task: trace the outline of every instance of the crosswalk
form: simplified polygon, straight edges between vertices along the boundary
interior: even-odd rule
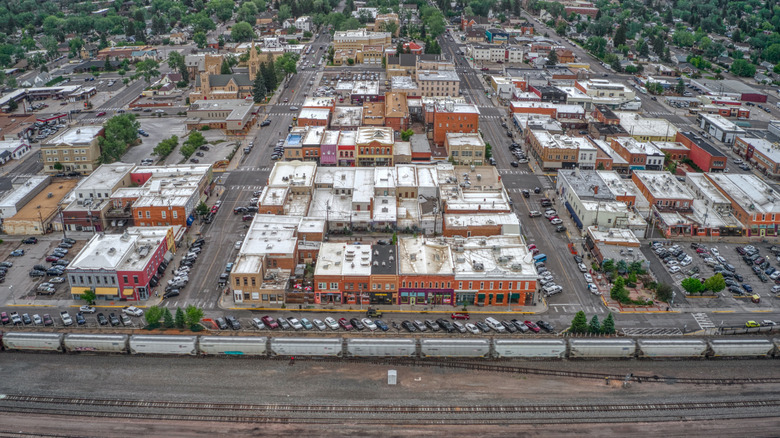
[[[208,300],[202,299],[204,300],[182,302],[180,306],[192,305],[198,308],[203,309],[212,309],[216,308],[216,303],[212,300]],[[161,306],[170,309],[177,309],[180,305],[180,301],[172,301],[168,300],[161,303]]]
[[[119,107],[111,107],[109,108],[99,107],[97,111],[114,112],[121,110],[119,109],[123,109],[125,108]]]
[[[553,310],[557,313],[575,313],[581,310],[587,314],[604,313],[609,313],[604,307],[598,306],[582,306],[578,304],[549,304],[549,308]]]
[[[693,313],[692,316],[697,323],[701,329],[714,328],[716,324],[714,324],[706,313]]]
[[[273,113],[268,113],[269,116],[289,116],[291,117],[296,115],[296,113],[292,112],[271,112]]]
[[[516,170],[503,169],[499,169],[498,172],[502,175],[513,175],[528,174],[532,173],[528,170],[524,170],[520,169]]]
[[[480,115],[480,118],[483,119],[501,119],[502,117],[503,116],[495,115]]]
[[[253,191],[252,192],[261,190],[265,187],[262,185],[236,185],[234,186],[230,186],[231,191],[232,190],[251,191]]]
[[[670,116],[674,115],[674,113],[666,111],[658,111],[654,112],[645,112],[645,114],[655,116]]]
[[[236,170],[238,171],[252,171],[259,172],[270,171],[271,167],[241,167]]]

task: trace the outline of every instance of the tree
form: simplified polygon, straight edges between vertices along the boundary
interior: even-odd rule
[[[232,74],[232,71],[228,62],[226,61],[228,60],[223,60],[223,61],[221,65],[221,69],[220,73],[224,75],[227,75]]]
[[[16,100],[11,99],[9,102],[8,106],[9,108],[9,112],[13,112],[17,110],[18,108],[18,104]],[[12,87],[9,80],[8,86],[12,88],[15,88],[15,86]],[[13,79],[15,78],[11,78],[9,79]]]
[[[193,131],[189,136],[182,146],[180,150],[185,159],[189,158],[199,147],[206,143],[205,139],[201,133],[197,131]]]
[[[546,65],[549,66],[555,66],[558,62],[558,58],[556,50],[551,50],[547,58]]]
[[[95,304],[97,297],[95,292],[91,289],[85,289],[82,295],[81,294],[81,299],[82,299],[90,306]]]
[[[231,39],[235,42],[249,41],[255,37],[255,34],[251,24],[245,21],[234,24],[231,30]]]
[[[196,32],[193,36],[193,40],[196,44],[198,48],[202,49],[205,48],[207,42],[207,38],[205,33],[201,31],[202,32]]]
[[[141,61],[136,64],[136,72],[132,79],[137,79],[142,76],[147,83],[151,83],[152,78],[156,77],[160,75],[159,64],[156,60],[152,59],[148,59]]]
[[[69,40],[68,44],[72,57],[78,57],[80,52],[84,45],[84,40],[79,37],[77,37],[70,40]]]
[[[382,25],[383,31],[389,33],[393,36],[395,36],[399,29],[398,23],[394,21],[385,21]]]
[[[187,68],[184,55],[176,51],[170,51],[168,58],[168,64],[170,68],[175,69],[182,75],[182,81],[189,82],[189,72]]]
[[[685,84],[681,77],[677,83],[675,87],[675,92],[680,95],[682,95],[685,91]]]
[[[53,168],[58,171],[60,171],[65,167],[58,161],[54,163]]]
[[[755,76],[756,70],[756,66],[743,59],[738,59],[733,62],[731,68],[731,72],[736,75],[742,77],[751,77]]]
[[[612,313],[609,313],[607,317],[604,320],[601,329],[603,334],[613,334],[616,332],[614,318]]]
[[[173,328],[175,325],[174,319],[172,314],[170,310],[166,307],[165,309],[164,307],[163,320],[163,325],[167,328]]]
[[[625,23],[621,23],[617,29],[613,38],[613,45],[616,47],[625,44],[626,40],[626,35],[627,31]]]
[[[692,47],[695,41],[694,39],[694,35],[690,32],[683,30],[677,30],[672,37],[672,42],[676,45],[680,47]]]
[[[638,45],[638,50],[640,57],[641,57],[645,58],[649,56],[649,46],[645,41],[641,41]]]
[[[186,321],[187,325],[192,329],[198,326],[200,322],[204,315],[203,310],[194,306],[190,305],[185,309]]]
[[[408,130],[401,131],[401,137],[402,141],[409,141],[412,135],[413,136],[414,135],[414,131],[411,129],[406,129]]]
[[[144,317],[150,329],[158,328],[159,322],[163,315],[163,309],[157,306],[152,306],[145,311]]]
[[[712,291],[713,293],[717,293],[725,289],[726,285],[725,281],[722,275],[720,273],[708,278],[703,285],[704,289]]]
[[[196,213],[202,216],[204,216],[208,214],[210,210],[208,206],[205,202],[201,201],[196,207]]]
[[[588,332],[592,334],[600,334],[602,329],[597,315],[594,315],[589,324],[588,328]]]
[[[105,164],[120,160],[129,145],[136,141],[138,137],[138,129],[140,129],[140,124],[136,119],[135,114],[125,113],[113,117],[104,123],[104,136],[99,138],[99,144],[101,148],[101,152],[100,161]]]
[[[290,5],[286,4],[280,6],[278,10],[277,17],[280,24],[292,17],[292,13]]]
[[[300,55],[290,52],[284,54],[275,61],[277,68],[281,68],[285,74],[297,74],[297,62]]]
[[[256,17],[258,13],[258,8],[254,3],[250,2],[246,2],[241,5],[238,11],[236,17],[236,22],[248,22],[253,23],[256,21]]]
[[[259,70],[253,83],[253,101],[256,103],[261,103],[265,100],[267,92],[265,81],[262,74]]]
[[[162,140],[153,150],[152,154],[161,157],[165,157],[169,155],[178,145],[178,136],[174,135],[167,139]]]
[[[612,288],[610,294],[611,299],[615,300],[619,302],[627,302],[629,299],[628,293],[625,287],[625,281],[622,276],[618,276],[615,280]]]
[[[658,283],[656,287],[656,298],[661,301],[668,302],[672,299],[673,295],[673,291],[671,286],[667,284],[663,283]]]
[[[693,294],[698,293],[703,291],[703,286],[701,282],[698,278],[689,277],[681,281],[681,285],[689,294]]]
[[[174,322],[175,327],[181,329],[185,328],[186,322],[184,311],[179,307],[177,307]]]
[[[233,0],[211,0],[208,4],[208,9],[211,13],[215,14],[218,19],[223,22],[227,21],[231,18],[233,14],[233,10],[235,6]]]
[[[588,330],[588,324],[586,316],[584,311],[578,311],[572,321],[569,331],[573,333],[586,333]]]

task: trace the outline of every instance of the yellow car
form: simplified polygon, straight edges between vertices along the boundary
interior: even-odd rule
[[[748,328],[756,327],[760,327],[761,325],[755,321],[751,321],[753,320],[746,322],[745,326]]]

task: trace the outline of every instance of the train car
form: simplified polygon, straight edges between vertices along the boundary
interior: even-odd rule
[[[570,359],[579,358],[587,359],[590,358],[629,358],[634,357],[636,350],[636,344],[634,340],[630,339],[570,339],[569,344],[570,349],[569,356]]]
[[[490,341],[487,339],[421,339],[421,357],[485,357],[489,355],[490,351]]]
[[[199,342],[199,350],[201,354],[208,355],[241,355],[262,356],[266,355],[267,349],[267,337],[237,337],[207,336],[201,336]]]
[[[364,339],[348,338],[346,347],[348,355],[355,357],[411,357],[416,355],[416,341],[413,339],[403,339],[399,338],[389,339]]]
[[[707,351],[707,345],[704,340],[692,339],[640,339],[637,341],[639,357],[654,358],[703,358]]]
[[[131,354],[150,354],[173,355],[195,355],[197,352],[197,336],[178,336],[156,335],[134,335],[130,337],[129,345]]]
[[[566,357],[566,344],[564,340],[528,339],[494,339],[495,356],[499,358],[510,358],[514,357],[525,358],[554,358],[561,359]]]
[[[63,352],[62,345],[63,334],[59,333],[28,333],[8,332],[4,334],[2,341],[6,350],[33,351],[50,351]]]
[[[710,346],[713,357],[765,357],[770,355],[774,349],[773,343],[767,339],[715,339],[710,341]]]
[[[272,354],[278,356],[341,356],[343,346],[343,342],[341,338],[288,338],[272,338],[270,344],[270,349]]]
[[[85,352],[108,353],[128,353],[128,340],[129,336],[124,334],[66,334],[64,338],[64,347],[67,352]]]

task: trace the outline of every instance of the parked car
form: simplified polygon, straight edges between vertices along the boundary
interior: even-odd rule
[[[349,321],[346,320],[346,318],[340,318],[338,321],[339,326],[341,326],[344,330],[348,331],[352,330],[353,326],[351,325]]]
[[[531,321],[526,320],[524,323],[529,329],[530,330],[536,333],[538,333],[541,331],[540,330],[539,326]]]
[[[279,324],[271,317],[267,315],[260,318],[260,319],[265,326],[270,329],[275,329],[279,328]]]
[[[338,324],[335,319],[331,317],[327,317],[324,319],[324,323],[332,330],[338,330],[339,326],[339,322]]]
[[[229,326],[234,330],[240,330],[241,328],[240,322],[234,317],[231,315],[229,315],[225,317],[225,318]]]

